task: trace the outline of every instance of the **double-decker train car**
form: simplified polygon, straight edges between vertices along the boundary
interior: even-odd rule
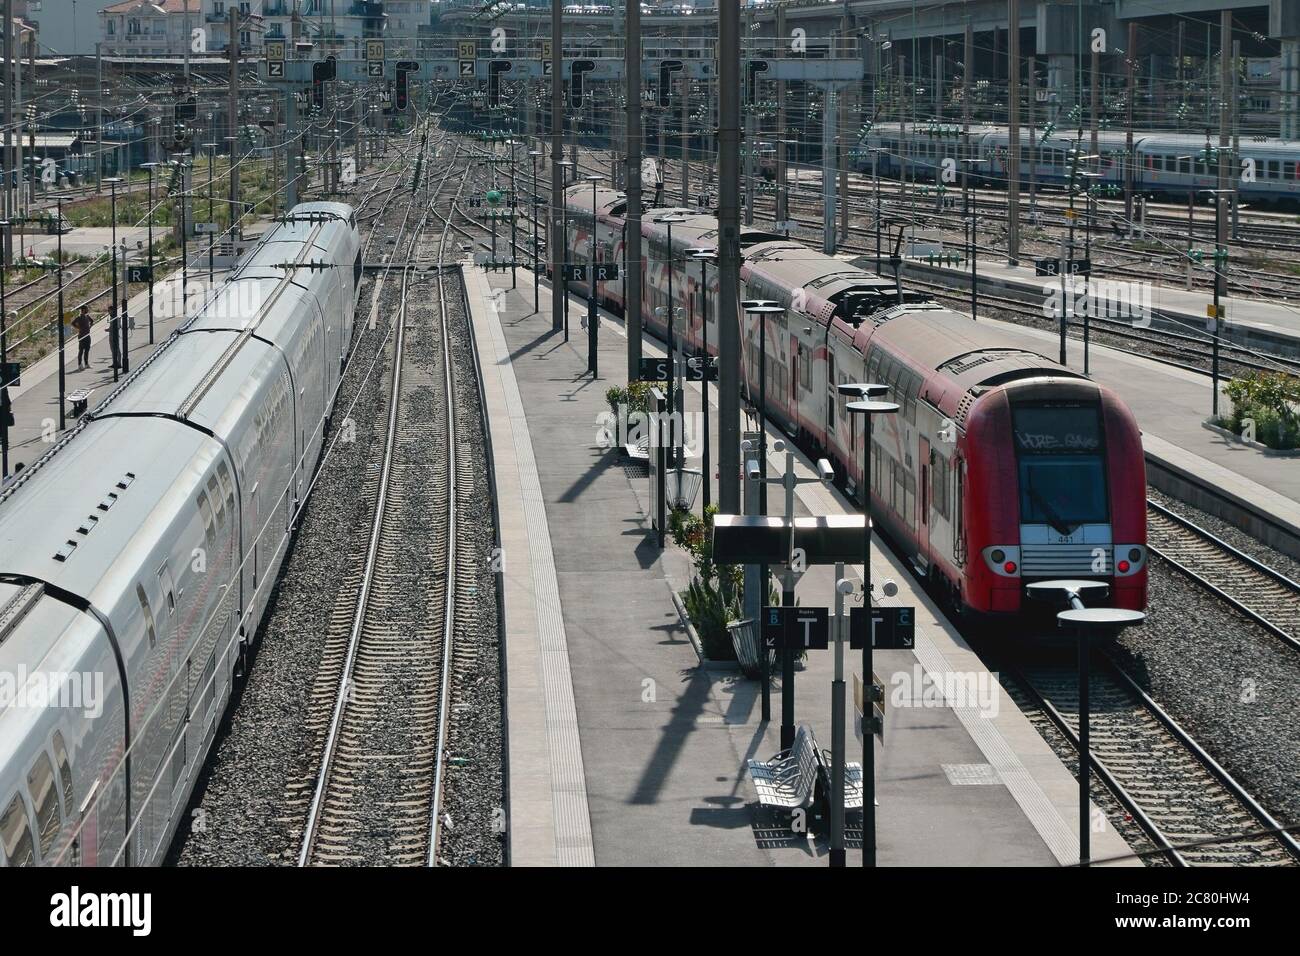
[[[935,130],[924,124],[903,127],[896,123],[881,123],[867,131],[852,154],[856,170],[871,173],[874,164],[881,175],[898,176],[909,173],[925,179],[935,179],[947,159],[955,162],[969,155],[974,159],[970,172],[981,183],[1004,187],[1008,173],[1009,129],[1005,126],[971,126],[969,148],[964,147],[959,127],[950,125]],[[1208,139],[1203,135],[1156,132],[1135,132],[1133,146],[1135,156],[1134,181],[1137,192],[1179,198],[1216,187],[1215,158],[1204,155]],[[1248,136],[1240,142],[1241,179],[1238,186],[1244,201],[1291,206],[1300,205],[1300,141]],[[1086,129],[1080,141],[1077,130],[1061,128],[1046,134],[1025,127],[1020,134],[1020,171],[1026,183],[1032,173],[1039,183],[1065,185],[1071,174],[1070,152],[1080,143],[1085,152],[1091,152],[1091,133]],[[1125,133],[1109,130],[1098,132],[1098,160],[1088,164],[1088,170],[1099,173],[1098,183],[1123,184],[1123,165],[1119,160],[1127,149]],[[1217,150],[1217,134],[1208,144]]]
[[[294,514],[321,454],[323,434],[349,343],[361,267],[355,212],[346,204],[309,203],[296,206],[185,325],[73,431],[0,493],[0,674],[12,678],[0,691],[0,864],[139,865],[159,862],[170,843],[230,694],[234,674],[255,634],[284,553]]]
[[[830,458],[859,502],[864,502],[862,428],[837,386],[861,382],[884,383],[901,410],[878,420],[873,431],[870,498],[873,517],[903,549],[919,574],[963,610],[996,616],[1028,610],[1023,586],[1031,581],[1065,577],[1104,580],[1113,605],[1139,609],[1146,605],[1147,569],[1144,456],[1135,419],[1113,392],[1047,358],[1011,342],[994,327],[914,296],[898,293],[894,282],[786,238],[753,230],[742,232],[741,297],[778,301],[786,314],[767,319],[765,356],[760,354],[758,322],[741,316],[742,374],[749,398],[757,404],[760,362],[766,362],[766,415],[812,451]],[[667,339],[668,224],[655,221],[674,211],[685,218],[672,224],[672,304],[682,312],[672,331],[688,350],[698,352],[704,342],[706,302],[708,351],[716,355],[718,338],[717,269],[709,268],[707,291],[686,248],[716,248],[717,220],[696,210],[648,210],[644,215],[643,321],[648,329]],[[573,223],[568,256],[582,261],[592,222],[590,196],[577,188],[569,194]],[[623,248],[617,196],[612,191],[596,221],[598,248],[617,258]],[[622,281],[600,284],[601,301],[617,309],[622,303]]]

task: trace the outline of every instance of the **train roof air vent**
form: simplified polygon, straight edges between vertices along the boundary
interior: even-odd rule
[[[1042,358],[1039,354],[1025,350],[1017,349],[986,349],[966,353],[948,360],[937,368],[941,371],[946,371],[955,376],[959,376],[981,365],[1017,357],[1031,357],[1035,359]]]
[[[10,600],[0,607],[0,645],[17,629],[22,621],[35,606],[45,591],[41,584],[30,584],[20,589]]]
[[[958,406],[955,418],[957,425],[964,426],[970,409],[978,397],[977,390],[981,395],[983,390],[971,389],[964,394]]]
[[[65,562],[72,554],[78,546],[77,542],[73,540],[67,540],[64,545],[54,554],[54,560],[61,562]]]

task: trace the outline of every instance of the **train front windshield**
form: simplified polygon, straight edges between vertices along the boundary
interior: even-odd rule
[[[1021,522],[1025,524],[1047,524],[1065,536],[1082,524],[1103,523],[1109,520],[1100,416],[1096,405],[1070,405],[1024,405],[1013,408],[1013,430],[1018,462]]]

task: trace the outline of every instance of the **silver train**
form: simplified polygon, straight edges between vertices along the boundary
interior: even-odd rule
[[[0,865],[148,865],[161,861],[175,832],[284,557],[292,520],[319,460],[324,429],[349,345],[361,271],[361,248],[353,208],[337,203],[306,203],[276,225],[198,312],[95,412],[0,495]]]
[[[1002,187],[1007,181],[1010,136],[1007,126],[980,125],[971,127],[969,149],[963,151],[959,124],[901,126],[897,123],[880,123],[863,135],[850,161],[859,172],[871,173],[875,163],[881,175],[898,177],[910,168],[919,178],[934,179],[947,161],[954,165],[964,153],[973,156],[972,173],[980,182]],[[1193,134],[1134,132],[1134,184],[1139,193],[1178,197],[1214,188],[1218,180],[1213,158],[1205,157],[1206,136]],[[1251,201],[1288,206],[1300,205],[1300,142],[1261,137],[1242,137],[1240,196]],[[1029,181],[1031,159],[1038,182],[1064,184],[1070,179],[1070,151],[1076,147],[1078,132],[1066,127],[1049,133],[1021,128],[1020,143],[1022,180]],[[1124,174],[1121,158],[1126,148],[1126,133],[1112,130],[1098,132],[1100,184],[1122,185]],[[1082,142],[1086,151],[1091,143],[1090,133],[1085,129]],[[1217,148],[1217,133],[1210,144]]]

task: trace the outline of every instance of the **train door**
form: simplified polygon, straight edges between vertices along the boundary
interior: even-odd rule
[[[801,344],[795,335],[791,334],[789,338],[790,348],[790,362],[789,389],[785,399],[792,424],[797,428],[798,424],[798,392],[800,377],[802,350]]]
[[[931,558],[931,546],[930,542],[931,526],[932,491],[931,470],[933,466],[929,441],[922,435],[919,439],[918,471],[919,489],[918,503],[918,563],[923,570],[928,569]]]
[[[826,408],[825,421],[824,448],[830,453],[836,446],[835,436],[836,430],[836,414],[838,399],[836,387],[835,358],[833,349],[828,343],[826,365]]]

